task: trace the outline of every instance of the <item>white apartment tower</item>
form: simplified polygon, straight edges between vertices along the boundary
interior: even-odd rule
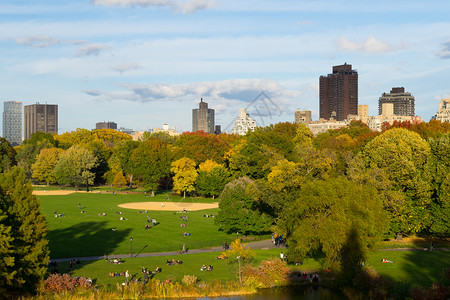
[[[235,121],[233,128],[230,133],[234,134],[245,135],[246,133],[250,131],[254,131],[257,125],[256,126],[256,121],[252,118],[251,118],[246,109],[239,109],[238,113],[238,117]]]

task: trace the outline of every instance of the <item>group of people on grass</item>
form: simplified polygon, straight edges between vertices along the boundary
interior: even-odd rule
[[[118,259],[116,258],[112,259],[109,259],[109,264],[123,264],[123,262],[121,258]]]
[[[210,265],[207,267],[204,263],[200,269],[202,271],[211,271],[213,270],[213,266],[211,265]]]
[[[172,259],[172,260],[167,259],[166,264],[167,265],[176,265],[183,264],[183,261],[179,260]]]

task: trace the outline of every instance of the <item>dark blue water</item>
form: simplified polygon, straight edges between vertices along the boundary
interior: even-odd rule
[[[343,300],[349,300],[344,294],[339,291],[332,290],[325,288],[320,287],[304,286],[291,286],[289,287],[283,287],[268,289],[264,289],[260,290],[257,294],[249,295],[227,297],[207,298],[198,298],[204,300],[208,299],[215,300],[269,300],[273,299],[288,300],[326,300],[330,299]]]

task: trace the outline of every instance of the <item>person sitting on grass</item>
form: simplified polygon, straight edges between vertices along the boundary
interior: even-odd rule
[[[168,259],[167,258],[166,265],[172,265],[172,262]]]
[[[180,260],[175,261],[178,263],[176,264],[182,264],[184,262]]]
[[[206,265],[203,264],[200,270],[202,271],[207,270],[207,269]]]
[[[383,263],[393,263],[393,261],[386,260],[384,257],[381,261]]]
[[[211,265],[209,265],[207,269],[207,271],[212,271],[213,270],[213,266]]]
[[[157,266],[155,270],[156,273],[161,273],[162,269],[161,268]]]
[[[145,226],[145,229],[150,229],[150,227],[147,223]]]

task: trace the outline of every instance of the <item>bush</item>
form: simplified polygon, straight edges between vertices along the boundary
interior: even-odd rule
[[[42,291],[43,293],[56,292],[68,291],[72,291],[79,288],[87,289],[92,287],[92,280],[82,277],[72,277],[68,274],[62,274],[64,275],[57,274],[53,274],[45,280],[43,284]]]
[[[191,286],[195,285],[198,281],[198,278],[196,276],[192,275],[185,275],[182,280],[182,283],[187,286]]]
[[[262,261],[259,266],[255,267],[250,265],[246,266],[243,271],[242,274],[247,285],[249,285],[264,288],[269,287],[280,286],[288,284],[288,276],[290,272],[289,268],[287,266],[286,262],[282,261],[279,259],[271,259],[266,261]]]

